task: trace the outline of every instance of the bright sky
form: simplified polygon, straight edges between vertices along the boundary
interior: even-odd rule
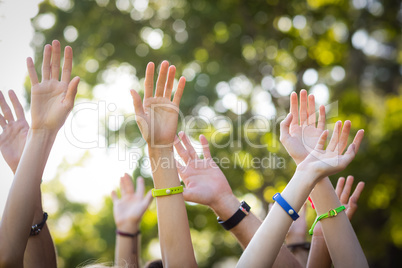
[[[81,100],[77,102],[73,111],[77,116],[70,116],[66,123],[66,127],[60,130],[49,159],[43,179],[45,183],[58,175],[58,169],[63,159],[72,164],[81,159],[84,154],[89,154],[82,166],[71,168],[66,172],[60,174],[60,180],[66,188],[67,196],[71,199],[77,201],[88,202],[92,205],[99,208],[102,204],[103,196],[107,195],[118,186],[120,176],[126,172],[130,174],[135,166],[133,165],[138,149],[120,150],[114,148],[106,149],[104,139],[100,134],[104,119],[117,120],[119,115],[130,113],[133,109],[128,90],[138,85],[138,81],[135,76],[127,74],[126,70],[111,70],[111,76],[120,84],[114,83],[97,86],[94,91],[95,99],[90,101]],[[30,44],[34,31],[29,20],[36,15],[38,11],[37,5],[41,0],[20,1],[12,0],[5,0],[0,5],[0,90],[6,95],[7,90],[14,89],[26,110],[28,122],[30,122],[29,107],[27,107],[23,92],[23,86],[27,73],[25,63],[27,57],[33,57],[33,51]],[[2,157],[0,157],[0,216],[3,212],[8,192],[12,184],[13,174]],[[57,209],[44,198],[44,207]],[[23,1],[24,8],[20,8]],[[85,86],[81,84],[78,89]]]

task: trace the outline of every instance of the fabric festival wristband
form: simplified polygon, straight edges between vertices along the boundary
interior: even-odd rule
[[[178,194],[183,192],[183,186],[181,185],[177,187],[173,187],[161,189],[152,189],[152,193],[153,197],[166,196],[171,195]]]
[[[340,207],[333,209],[332,209],[325,214],[323,214],[317,217],[312,226],[310,230],[309,229],[309,234],[312,235],[313,235],[313,232],[314,228],[318,221],[320,221],[322,219],[334,217],[338,215],[341,211],[345,210],[345,206],[340,206]]]
[[[121,235],[119,236],[129,237],[133,238],[139,235],[140,234],[142,233],[139,231],[133,234],[124,232],[117,230],[116,229],[116,234]]]
[[[293,220],[293,221],[297,220],[299,216],[297,212],[292,208],[280,194],[281,193],[277,193],[273,196],[273,200],[277,202],[285,211]]]

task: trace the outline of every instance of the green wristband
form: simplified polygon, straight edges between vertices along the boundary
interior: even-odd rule
[[[333,217],[337,216],[337,214],[344,210],[345,210],[345,206],[341,206],[335,209],[332,209],[325,214],[323,214],[317,217],[312,226],[310,230],[309,229],[309,234],[312,235],[313,235],[313,232],[314,228],[318,221],[320,221],[322,219]]]
[[[167,188],[161,189],[152,189],[152,193],[153,197],[166,196],[171,195],[178,194],[183,192],[183,187],[181,184],[180,186]]]

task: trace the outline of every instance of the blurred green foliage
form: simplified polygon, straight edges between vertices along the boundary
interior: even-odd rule
[[[352,121],[354,132],[364,127],[366,135],[357,157],[342,175],[354,175],[356,179],[367,182],[359,203],[359,209],[352,222],[371,267],[396,267],[402,265],[399,256],[402,251],[402,189],[400,181],[402,172],[402,97],[401,74],[402,70],[401,5],[398,1],[336,0],[279,1],[201,0],[194,1],[178,0],[47,0],[41,4],[39,13],[33,20],[36,31],[32,44],[36,51],[36,64],[40,65],[43,45],[56,38],[64,45],[71,45],[74,50],[74,74],[82,78],[78,98],[92,98],[94,86],[108,82],[108,71],[123,67],[141,83],[147,62],[153,61],[158,64],[165,59],[176,66],[179,73],[185,75],[188,81],[180,108],[186,120],[181,125],[194,139],[202,132],[212,141],[212,155],[220,159],[227,158],[231,168],[222,168],[237,196],[245,198],[265,212],[273,194],[283,189],[296,167],[279,143],[279,123],[288,110],[288,97],[291,91],[305,88],[316,95],[319,102],[332,104],[328,108],[329,125],[339,119]],[[88,260],[113,261],[114,228],[111,199],[106,199],[104,208],[94,214],[88,211],[86,205],[68,201],[57,178],[45,188],[45,193],[54,195],[60,205],[52,223],[53,234],[58,250],[60,267],[73,267]],[[188,213],[196,255],[201,268],[228,261],[236,261],[242,252],[234,238],[219,226],[213,213],[203,206],[188,205]],[[157,241],[157,232],[155,206],[143,217],[143,260],[152,258],[151,249]],[[140,135],[137,127],[130,127],[124,134],[132,140]],[[253,168],[252,160],[266,158],[269,166]],[[108,137],[119,131],[103,133]],[[138,175],[142,172],[138,167],[133,174]]]

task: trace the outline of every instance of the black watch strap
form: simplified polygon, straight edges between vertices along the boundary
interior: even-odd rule
[[[219,217],[217,218],[218,222],[224,229],[229,230],[236,226],[237,224],[241,222],[242,219],[248,215],[250,210],[250,206],[244,201],[242,201],[239,207],[239,208],[232,217],[225,221],[220,220]]]

